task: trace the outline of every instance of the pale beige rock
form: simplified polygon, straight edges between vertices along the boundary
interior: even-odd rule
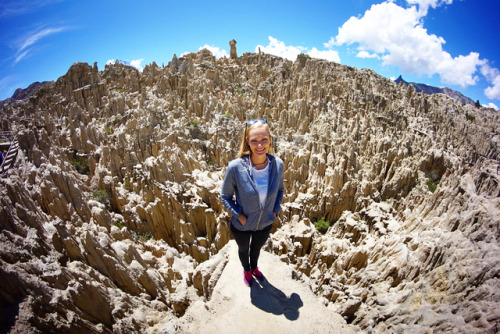
[[[489,108],[474,108],[442,95],[426,95],[367,71],[300,55],[294,63],[272,55],[244,53],[235,62],[226,58],[217,59],[207,50],[174,58],[165,69],[152,62],[142,72],[122,64],[109,64],[100,72],[95,64],[75,63],[64,76],[38,90],[30,99],[7,104],[1,109],[2,129],[17,132],[20,150],[14,167],[0,181],[0,279],[6,288],[0,292],[1,300],[11,312],[12,331],[136,332],[172,328],[186,311],[208,315],[216,327],[211,298],[217,298],[217,286],[234,263],[221,260],[219,252],[230,242],[229,215],[220,202],[220,189],[227,163],[235,157],[245,119],[265,117],[272,128],[275,153],[285,162],[285,193],[282,210],[266,249],[274,253],[302,284],[313,291],[330,312],[341,314],[358,332],[493,332],[498,321],[500,201],[499,152],[499,113]],[[314,222],[323,216],[333,225],[324,236],[315,230]],[[229,312],[230,302],[248,303],[230,296],[219,308]],[[109,200],[98,204],[94,193],[99,190],[109,194]],[[432,193],[428,183],[439,183]],[[96,293],[95,306],[87,302]],[[89,172],[77,173],[76,166]]]
[[[208,299],[211,297],[213,290],[225,268],[229,259],[229,249],[223,248],[216,257],[206,261],[199,265],[194,272],[192,279],[193,285],[198,291],[198,294],[203,296]]]
[[[251,288],[247,287],[242,281],[242,272],[237,253],[237,246],[232,240],[217,257],[226,257],[227,265],[214,288],[210,300],[206,302],[200,301],[193,304],[179,320],[175,322],[176,333],[192,333],[196,332],[211,333],[223,333],[227,332],[242,333],[254,333],[258,332],[273,333],[355,333],[353,328],[345,324],[345,320],[325,306],[307,287],[307,280],[295,280],[293,270],[288,266],[279,260],[277,256],[265,252],[261,253],[261,268],[267,278],[262,282],[255,281]]]
[[[237,55],[236,46],[237,43],[234,39],[229,42],[230,48],[230,58],[233,59],[237,59]]]

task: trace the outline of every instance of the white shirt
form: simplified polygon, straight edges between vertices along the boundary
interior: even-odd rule
[[[261,207],[262,208],[264,207],[267,196],[269,177],[269,162],[266,167],[264,169],[258,170],[253,166],[252,167],[252,173],[257,186],[257,190],[258,190]]]

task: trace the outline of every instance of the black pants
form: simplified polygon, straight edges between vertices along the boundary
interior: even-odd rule
[[[271,225],[260,231],[240,231],[231,226],[231,230],[233,234],[235,240],[238,246],[238,253],[240,261],[245,271],[249,271],[253,269],[257,268],[257,266],[261,248],[263,247],[269,236],[271,231],[272,225]]]

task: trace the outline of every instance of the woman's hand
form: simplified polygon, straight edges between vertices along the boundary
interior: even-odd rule
[[[278,214],[275,212],[273,212],[275,218],[277,218]]]
[[[247,220],[247,217],[242,214],[240,214],[238,218],[238,219],[242,225],[245,225]]]

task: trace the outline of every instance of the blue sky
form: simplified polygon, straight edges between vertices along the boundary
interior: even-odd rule
[[[229,56],[229,40],[236,39],[238,53],[262,51],[295,60],[297,54],[302,53],[359,68],[369,68],[388,78],[396,78],[401,74],[405,80],[452,88],[473,99],[497,109],[500,104],[500,20],[496,19],[500,12],[500,0],[409,0],[377,1],[362,0],[298,1],[230,1],[86,0],[3,0],[0,6],[0,100],[10,97],[17,88],[25,88],[34,81],[56,80],[65,73],[74,62],[97,63],[101,71],[107,62],[117,59],[127,61],[140,69],[154,61],[159,65],[167,65],[174,55],[180,56],[187,52],[196,52],[203,47],[209,48],[216,57]]]

